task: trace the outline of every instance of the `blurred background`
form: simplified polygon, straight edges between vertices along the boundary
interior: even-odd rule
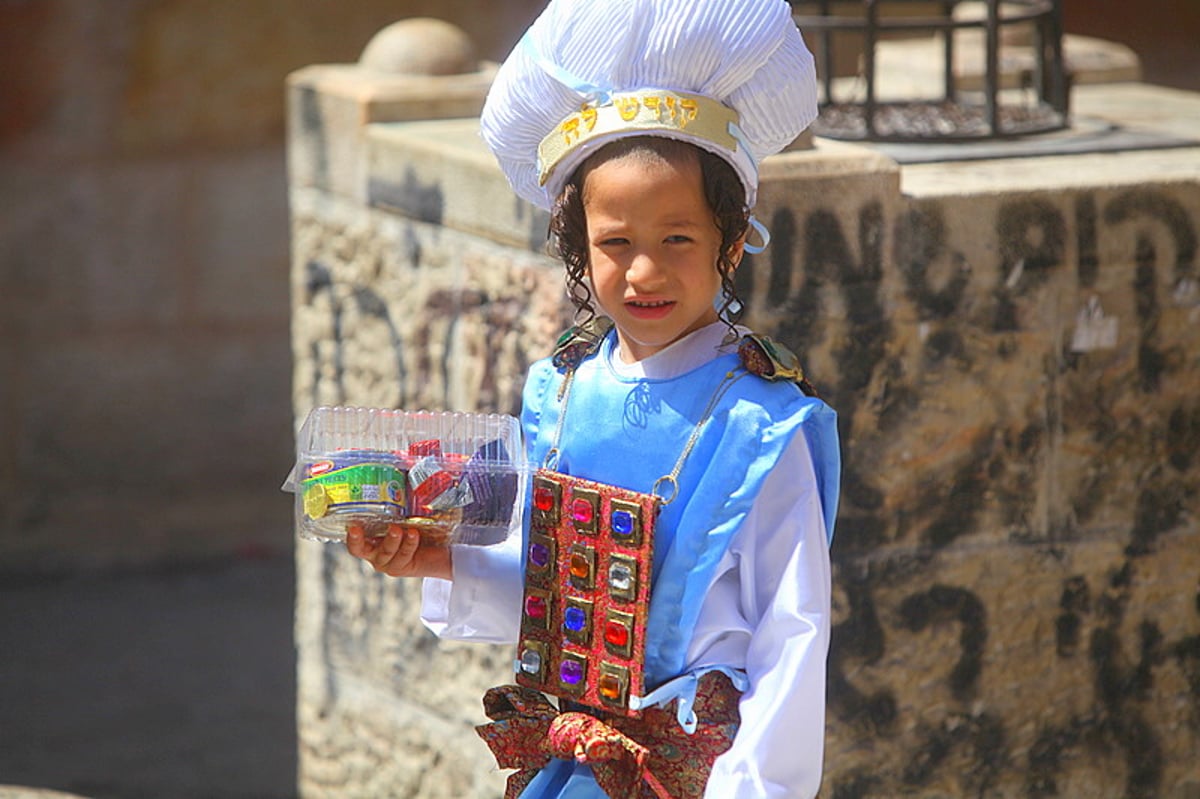
[[[499,60],[544,4],[535,0],[359,0],[350,4],[313,0],[119,0],[0,0],[0,557],[0,784],[38,785],[95,797],[286,797],[295,795],[292,529],[290,498],[278,491],[292,460],[288,215],[284,147],[284,79],[307,64],[353,62],[376,31],[406,16],[434,16],[454,22],[473,38],[481,58]],[[1066,30],[1125,43],[1139,53],[1145,81],[1200,92],[1200,4],[1064,0]]]

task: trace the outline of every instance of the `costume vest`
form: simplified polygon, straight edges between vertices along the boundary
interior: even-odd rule
[[[658,480],[671,472],[700,422],[699,434],[677,477],[677,496],[662,508],[656,532],[652,590],[648,621],[645,672],[648,689],[681,674],[703,599],[732,538],[757,498],[765,479],[795,435],[804,434],[812,457],[829,540],[832,536],[838,498],[840,461],[835,414],[823,401],[807,395],[791,380],[770,381],[751,375],[734,383],[704,420],[715,389],[743,364],[737,352],[723,355],[689,372],[668,379],[630,378],[617,375],[608,364],[616,333],[609,332],[597,351],[578,364],[563,426],[558,431],[564,373],[549,358],[533,365],[525,388],[522,424],[531,463],[542,463],[558,434],[558,472],[646,493],[652,492]]]

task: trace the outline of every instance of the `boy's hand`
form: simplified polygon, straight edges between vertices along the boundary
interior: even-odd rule
[[[419,529],[398,524],[389,524],[386,535],[379,537],[368,537],[360,523],[352,523],[347,526],[346,547],[350,554],[371,564],[376,572],[395,577],[432,577],[451,579],[451,559],[449,547],[422,543]]]

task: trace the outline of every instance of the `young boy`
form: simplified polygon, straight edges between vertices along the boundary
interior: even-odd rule
[[[442,637],[516,644],[520,687],[493,689],[484,702],[495,723],[480,729],[502,766],[522,769],[510,782],[509,797],[704,796],[714,799],[814,796],[820,784],[830,593],[828,549],[837,502],[839,457],[834,412],[810,395],[794,360],[736,323],[735,271],[747,249],[759,160],[789,143],[816,114],[812,62],[783,0],[554,0],[502,66],[482,117],[484,135],[518,194],[552,211],[552,232],[581,321],[552,357],[534,364],[526,384],[521,422],[531,463],[544,465],[535,477],[527,529],[501,546],[435,548],[399,527],[377,542],[352,531],[347,548],[385,574],[426,577],[423,618]],[[560,698],[557,709],[540,692]]]

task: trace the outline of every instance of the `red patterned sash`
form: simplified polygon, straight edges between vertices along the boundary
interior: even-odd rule
[[[542,693],[514,684],[490,689],[483,699],[486,714],[493,722],[475,728],[492,751],[500,768],[519,770],[508,778],[505,799],[515,799],[552,757],[589,763],[599,787],[612,799],[701,799],[715,759],[730,747],[739,723],[738,704],[740,693],[725,674],[714,671],[700,677],[694,710],[700,721],[694,734],[686,734],[677,721],[674,703],[647,709],[637,718],[605,713],[559,712]]]

